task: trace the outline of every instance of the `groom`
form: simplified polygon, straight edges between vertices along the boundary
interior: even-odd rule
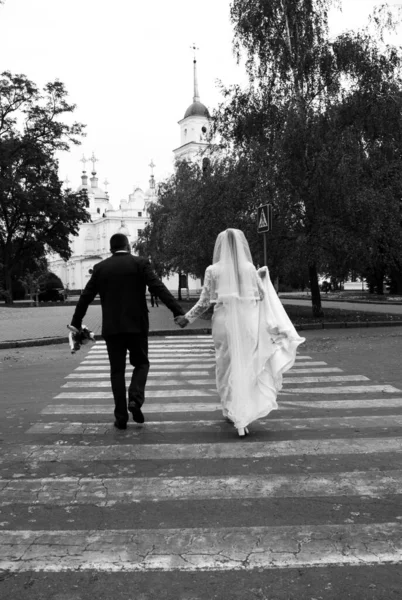
[[[132,255],[128,239],[124,234],[116,233],[110,239],[110,248],[112,256],[95,265],[92,275],[79,299],[70,325],[79,330],[90,303],[99,293],[102,307],[102,334],[105,340],[109,357],[111,376],[111,383],[115,404],[115,427],[126,430],[128,418],[125,377],[126,355],[128,350],[131,364],[134,368],[128,392],[128,409],[137,423],[143,423],[145,419],[141,409],[145,398],[144,392],[149,369],[148,350],[148,333],[149,325],[146,298],[146,287],[163,301],[180,323],[184,312],[180,305],[154,272],[148,260]]]

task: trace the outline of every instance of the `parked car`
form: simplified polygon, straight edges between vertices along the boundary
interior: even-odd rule
[[[64,302],[65,298],[64,290],[61,288],[52,288],[50,289],[49,289],[39,293],[38,298],[39,302]]]

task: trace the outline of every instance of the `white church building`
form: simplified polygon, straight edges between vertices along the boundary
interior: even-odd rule
[[[118,210],[113,208],[107,192],[99,186],[96,168],[97,160],[93,154],[90,161],[82,157],[83,167],[80,185],[76,191],[87,191],[91,221],[81,224],[78,236],[71,236],[70,245],[72,252],[70,259],[66,261],[56,254],[48,256],[49,270],[57,275],[67,290],[82,290],[88,282],[95,264],[110,256],[109,241],[113,234],[118,232],[126,234],[131,246],[135,245],[141,232],[147,223],[149,205],[157,199],[157,188],[153,172],[154,164],[151,160],[151,174],[148,188],[145,192],[137,186],[126,200],[121,200]],[[193,101],[180,121],[180,146],[173,151],[176,160],[202,161],[208,148],[207,136],[210,128],[210,117],[207,107],[200,102],[198,88],[196,59],[194,57],[194,90]],[[173,291],[177,291],[179,283],[178,273],[163,279],[166,286]],[[201,288],[201,280],[188,276],[188,292],[193,293]],[[92,162],[91,176],[88,181],[86,162]]]

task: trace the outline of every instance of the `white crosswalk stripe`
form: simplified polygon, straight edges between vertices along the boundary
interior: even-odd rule
[[[402,398],[398,398],[372,399],[368,398],[363,400],[341,400],[321,401],[317,400],[309,401],[304,401],[296,399],[295,401],[283,400],[280,401],[280,412],[288,410],[297,411],[303,408],[309,409],[310,411],[316,409],[336,411],[336,410],[343,411],[366,408],[370,410],[377,409],[383,409],[402,408]],[[147,413],[158,413],[162,414],[172,412],[197,412],[221,410],[221,405],[216,403],[213,398],[207,403],[189,402],[187,401],[179,403],[168,401],[161,403],[156,403],[152,401],[146,403],[146,409]],[[110,415],[110,405],[100,404],[58,404],[54,405],[49,405],[42,410],[42,414],[87,414],[98,415],[105,414]]]
[[[363,473],[355,472],[338,472],[334,474],[315,473],[310,476],[305,474],[289,476],[272,475],[216,477],[142,478],[86,478],[68,477],[14,480],[0,480],[0,499],[3,506],[14,503],[17,496],[19,504],[34,503],[63,505],[78,504],[90,504],[94,506],[104,506],[113,505],[117,502],[123,503],[176,500],[202,500],[240,498],[245,499],[272,498],[309,498],[325,496],[356,495],[380,499],[391,494],[402,494],[402,471],[385,471],[380,473],[367,471]]]
[[[24,565],[28,565],[31,571],[55,572],[81,570],[137,572],[146,571],[223,571],[307,567],[320,567],[334,565],[369,565],[396,564],[402,562],[402,524],[392,522],[369,525],[335,525],[260,527],[206,528],[148,530],[70,531],[5,531],[0,534],[1,559],[5,570],[15,573],[24,570]]]
[[[385,429],[398,427],[402,427],[402,414],[400,415],[362,416],[344,416],[305,418],[291,418],[285,419],[277,418],[273,418],[261,420],[258,424],[258,430],[264,430],[272,432],[277,431],[291,431],[299,429],[315,429],[334,428],[338,429],[351,428],[357,428],[362,429],[375,427]],[[163,431],[167,433],[171,431],[179,432],[192,431],[207,429],[211,430],[212,428],[220,432],[224,431],[225,427],[222,421],[212,421],[190,421],[170,422],[168,421],[151,423],[147,421],[147,428],[150,432]],[[84,423],[80,424],[80,429],[85,428],[91,429],[93,433],[100,432],[110,428],[111,424]],[[69,424],[57,423],[59,424],[40,424],[45,427],[40,431],[44,432],[52,426],[56,429],[64,426],[69,428]],[[34,427],[27,431],[30,433],[38,432],[37,428]]]
[[[11,573],[79,571],[117,572],[188,571],[225,571],[326,566],[390,565],[402,563],[402,521],[332,523],[327,521],[286,525],[222,527],[218,522],[206,528],[196,526],[197,511],[193,527],[169,527],[170,511],[164,516],[164,506],[172,502],[179,514],[188,503],[199,501],[204,503],[246,501],[250,506],[263,499],[265,504],[276,499],[310,503],[314,498],[343,503],[348,497],[383,502],[402,494],[402,471],[399,464],[402,451],[402,391],[388,383],[371,382],[367,375],[344,373],[342,369],[307,355],[299,355],[293,369],[284,377],[284,387],[278,399],[279,410],[251,426],[252,435],[244,441],[237,438],[232,426],[223,420],[214,378],[214,353],[210,336],[183,336],[149,339],[151,366],[144,409],[147,420],[143,426],[130,422],[127,431],[118,431],[112,426],[112,397],[106,343],[98,341],[86,354],[79,366],[60,383],[61,389],[41,412],[42,421],[32,423],[28,430],[30,443],[6,445],[0,459],[1,466],[18,465],[8,477],[0,478],[0,507],[14,511],[27,507],[47,511],[49,506],[66,508],[92,506],[103,511],[106,526],[99,530],[54,527],[50,518],[48,529],[31,527],[7,529],[7,520],[0,524],[0,558],[2,569]],[[158,503],[163,525],[155,529],[107,528],[107,515],[117,507],[138,506]],[[118,465],[115,476],[98,475],[94,465]],[[141,473],[126,472],[127,464],[136,469],[145,464]],[[252,472],[257,461],[263,461],[264,471]],[[158,465],[168,465],[159,474],[152,471]],[[76,465],[79,475],[71,475],[71,465]],[[297,471],[290,472],[293,462],[303,460],[297,463]],[[205,467],[196,471],[196,463]],[[128,364],[127,384],[131,375]],[[246,469],[241,475],[235,470]]]
[[[288,377],[284,380],[284,384],[309,383],[338,382],[369,381],[367,377],[359,375],[353,375],[351,376],[345,376],[301,377]],[[100,387],[111,387],[110,381],[68,381],[61,387],[66,388]],[[172,379],[161,381],[156,379],[154,380],[150,377],[147,384],[149,387],[156,386],[172,386],[183,385],[183,378],[181,379]],[[213,386],[216,380],[212,379],[184,379],[184,380],[188,385],[201,386]],[[197,377],[198,373],[195,374]]]
[[[360,439],[346,438],[334,438],[330,440],[317,439],[295,440],[268,442],[252,442],[242,445],[238,443],[178,444],[143,444],[136,446],[125,444],[102,446],[76,446],[64,445],[48,446],[32,445],[16,446],[10,450],[6,449],[0,460],[23,460],[42,463],[68,461],[112,461],[119,460],[123,461],[132,460],[151,461],[163,459],[171,461],[192,460],[238,459],[257,458],[270,458],[296,456],[336,456],[341,455],[368,454],[372,456],[377,454],[402,453],[401,437],[387,437],[385,438],[364,438]]]

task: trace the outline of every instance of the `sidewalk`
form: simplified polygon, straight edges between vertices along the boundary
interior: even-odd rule
[[[75,306],[46,306],[17,308],[0,306],[0,349],[15,346],[42,345],[42,344],[67,342],[68,331],[67,326],[71,321]],[[189,331],[180,329],[174,322],[172,312],[160,303],[159,307],[153,308],[149,306],[150,335],[169,333],[182,335]],[[101,336],[101,305],[90,305],[83,323],[98,336]],[[205,328],[210,330],[211,321],[197,320],[191,327],[191,331],[205,332]]]
[[[67,342],[67,326],[71,321],[75,306],[48,306],[17,308],[0,306],[0,349],[4,348],[50,344]],[[211,321],[197,320],[191,325],[191,329],[180,329],[174,322],[172,313],[161,303],[158,307],[153,308],[149,305],[150,335],[173,335],[197,333],[210,333]],[[365,312],[390,313],[402,316],[402,305],[367,304],[331,301],[327,301],[324,306],[332,308]],[[99,337],[101,333],[101,305],[90,305],[83,323]],[[300,330],[344,327],[344,324],[329,323],[327,324],[313,323],[309,325],[303,325]],[[282,298],[283,305],[312,305],[310,300]],[[402,326],[400,322],[385,322],[381,321],[381,325],[397,325]],[[364,327],[377,325],[376,322],[360,324]],[[356,328],[359,324],[349,324]]]

